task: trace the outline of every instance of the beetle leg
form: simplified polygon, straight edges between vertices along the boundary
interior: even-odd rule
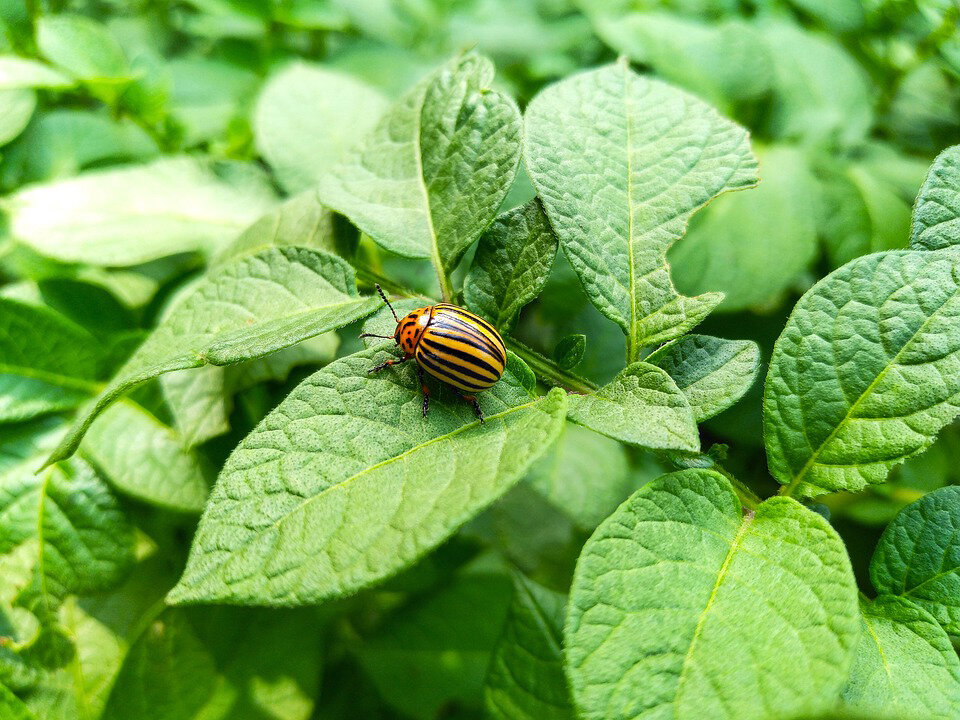
[[[411,359],[414,356],[408,355],[399,360],[395,359],[389,360],[379,365],[375,366],[371,368],[366,372],[370,373],[375,373],[380,371],[388,367],[395,365],[401,364]]]
[[[417,373],[420,383],[423,396],[422,409],[422,415],[425,419],[428,413],[430,396],[430,391],[426,384],[423,369],[417,364]]]
[[[477,398],[473,395],[467,395],[457,391],[457,394],[465,401],[471,403],[475,412],[481,423],[484,423],[484,417]]]

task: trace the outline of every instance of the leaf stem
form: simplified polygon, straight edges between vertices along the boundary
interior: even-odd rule
[[[591,393],[599,387],[589,380],[562,369],[553,361],[511,337],[507,336],[503,339],[508,349],[524,360],[539,379],[546,384],[581,393]],[[372,285],[377,282],[386,292],[410,298],[419,298],[431,303],[435,301],[428,296],[411,290],[381,275],[371,268],[361,265],[354,265],[357,278]]]

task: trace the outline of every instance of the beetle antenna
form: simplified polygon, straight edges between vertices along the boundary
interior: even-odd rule
[[[371,333],[362,333],[358,336],[359,338],[370,337],[388,339],[394,339],[394,336],[383,335]]]
[[[393,309],[392,305],[386,296],[381,287],[377,282],[375,284],[376,289],[386,304],[390,309],[396,322],[399,324],[399,319],[396,314],[395,310]]]

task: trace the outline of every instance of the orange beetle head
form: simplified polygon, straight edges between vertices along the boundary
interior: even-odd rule
[[[413,354],[417,344],[427,325],[432,314],[432,305],[416,309],[398,321],[394,336],[395,342],[407,356]]]

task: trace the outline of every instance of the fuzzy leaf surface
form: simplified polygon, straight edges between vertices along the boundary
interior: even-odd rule
[[[693,410],[697,423],[710,418],[736,403],[752,386],[759,372],[760,352],[756,342],[740,340],[731,340],[709,336],[690,334],[668,344],[650,354],[646,361],[665,370],[684,394]]]
[[[343,260],[322,251],[287,247],[242,257],[213,271],[197,284],[193,290],[157,327],[75,422],[71,431],[51,457],[51,462],[70,455],[97,414],[132,387],[167,372],[199,367],[206,364],[225,365],[259,357],[356,320],[372,312],[380,304],[378,299],[361,297],[357,292],[352,268]]]
[[[367,372],[374,362],[394,357],[381,347],[340,359],[305,380],[236,448],[223,469],[203,515],[183,578],[170,595],[171,602],[222,601],[278,605],[313,603],[327,598],[344,596],[397,572],[424,554],[513,485],[559,433],[566,411],[566,395],[558,390],[534,400],[510,373],[479,398],[486,417],[481,425],[472,414],[472,409],[444,389],[434,394],[428,418],[422,419],[419,385],[412,367],[393,368],[371,376]]]
[[[764,402],[764,435],[771,474],[781,483],[806,496],[841,490],[857,491],[869,484],[884,482],[891,467],[931,445],[940,429],[960,413],[960,250],[939,252],[891,251],[858,258],[825,277],[800,299],[776,344],[766,382]]]
[[[757,180],[757,162],[751,152],[747,132],[695,98],[668,85],[637,75],[622,62],[595,70],[577,74],[544,89],[526,108],[525,154],[527,169],[561,244],[593,304],[627,334],[628,361],[639,360],[642,346],[662,343],[679,336],[700,322],[723,298],[715,292],[691,298],[680,295],[673,286],[665,252],[683,234],[691,214],[722,191],[752,186]]]
[[[667,372],[646,362],[639,362],[628,366],[609,383],[591,394],[571,396],[569,416],[572,421],[619,441],[649,449],[699,451],[700,443],[694,412],[687,398]]]
[[[538,200],[534,199],[524,205],[501,214],[481,237],[472,265],[464,283],[464,297],[467,307],[492,322],[494,326],[503,330],[509,329],[523,307],[539,295],[547,281],[557,252],[557,240]]]
[[[960,486],[949,486],[931,492],[902,510],[886,529],[877,545],[870,567],[871,580],[878,592],[903,597],[927,610],[950,634],[960,634]]]
[[[679,720],[710,718],[752,720],[831,709],[845,681],[852,651],[860,633],[856,586],[844,544],[825,519],[789,498],[774,498],[761,504],[755,513],[744,514],[728,480],[712,470],[688,470],[665,475],[640,489],[600,526],[583,548],[572,585],[565,633],[566,667],[576,705],[585,720],[661,717]],[[743,632],[753,626],[765,628],[762,633]]]
[[[861,713],[921,720],[948,720],[955,718],[960,707],[960,662],[948,636],[929,613],[907,600],[891,596],[882,596],[862,606],[862,630],[851,670],[851,677],[842,694],[844,706]]]
[[[956,145],[941,152],[934,161],[916,199],[911,230],[910,245],[916,249],[935,250],[960,245],[960,145]]]

